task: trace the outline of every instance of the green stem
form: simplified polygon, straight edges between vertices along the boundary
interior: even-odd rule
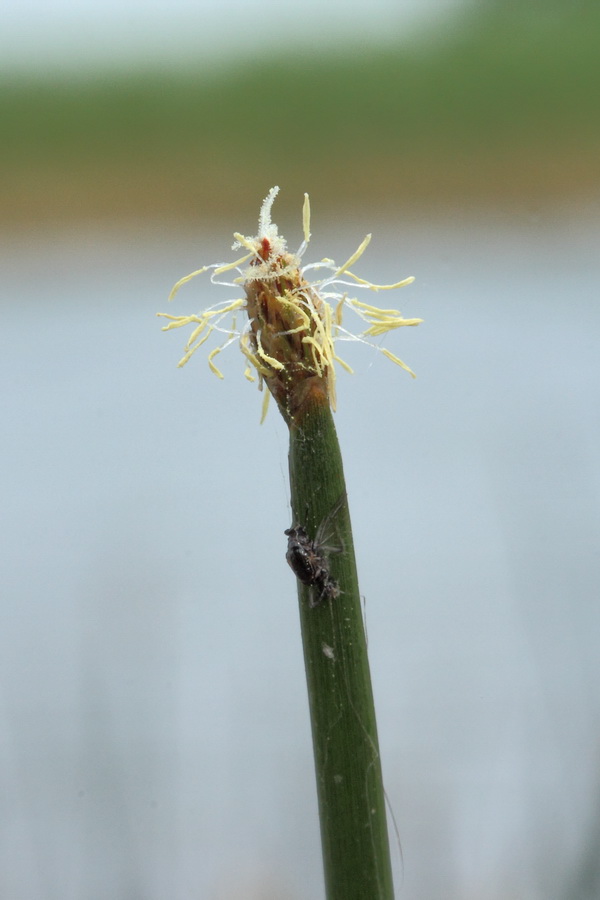
[[[292,506],[296,524],[305,526],[312,540],[321,522],[331,516],[332,544],[339,542],[343,552],[327,554],[330,573],[340,586],[340,596],[311,608],[316,588],[298,581],[301,624],[312,728],[327,900],[394,900],[384,795],[371,682],[341,455],[331,411],[320,397],[313,395],[290,427],[290,475]]]

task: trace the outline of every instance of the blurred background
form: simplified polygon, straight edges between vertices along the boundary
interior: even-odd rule
[[[386,789],[398,824],[403,862],[395,851],[397,896],[411,900],[588,900],[600,897],[600,505],[598,302],[600,215],[600,9],[596,3],[552,0],[375,0],[362,6],[308,1],[300,8],[267,0],[54,1],[9,1],[0,35],[2,395],[0,585],[0,894],[12,900],[236,900],[312,900],[323,896],[312,752],[293,576],[286,565],[284,529],[289,526],[286,430],[274,411],[260,428],[260,395],[245,380],[235,346],[222,356],[223,382],[214,379],[200,354],[179,371],[184,332],[162,334],[157,318],[174,280],[208,262],[229,261],[232,231],[254,234],[260,202],[274,183],[282,186],[273,214],[294,249],[300,242],[303,191],[311,194],[313,239],[306,259],[347,258],[369,231],[374,240],[356,270],[379,284],[415,274],[416,283],[384,301],[425,324],[389,335],[385,345],[417,371],[416,382],[369,348],[348,346],[356,376],[339,375],[337,419],[345,460],[365,604]],[[180,292],[170,313],[193,313],[228,295],[199,278]]]

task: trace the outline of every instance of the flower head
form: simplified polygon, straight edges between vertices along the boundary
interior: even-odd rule
[[[213,359],[236,340],[246,360],[245,376],[251,381],[258,379],[259,388],[268,387],[263,406],[263,420],[267,408],[269,393],[274,396],[285,419],[291,424],[309,394],[317,392],[335,408],[335,363],[353,372],[338,354],[336,345],[341,341],[360,341],[374,347],[414,377],[414,373],[394,354],[369,340],[396,328],[420,324],[421,319],[405,319],[398,310],[379,308],[350,297],[344,289],[348,287],[378,291],[404,287],[415,279],[410,277],[391,285],[376,285],[357,276],[350,270],[371,241],[370,233],[342,267],[328,258],[303,266],[302,258],[310,240],[310,203],[306,193],[303,210],[304,240],[296,253],[291,253],[271,218],[271,209],[279,188],[274,186],[262,203],[257,236],[249,237],[236,233],[232,249],[245,251],[241,257],[230,263],[205,266],[180,279],[172,289],[169,299],[173,298],[181,286],[202,273],[212,269],[211,281],[243,292],[244,296],[222,301],[198,314],[186,316],[157,314],[170,320],[163,330],[195,325],[178,366],[183,366],[215,331],[225,339],[208,353],[208,364],[215,375],[223,377]],[[344,307],[354,312],[369,326],[358,335],[343,326]],[[307,281],[306,272],[324,272],[324,277]],[[238,328],[238,316],[245,309],[247,320]],[[228,272],[239,273],[230,281],[221,279]]]

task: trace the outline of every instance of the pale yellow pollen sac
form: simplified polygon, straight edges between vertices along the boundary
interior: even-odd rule
[[[168,300],[171,302],[182,285],[186,284],[198,275],[202,274],[209,268],[205,266],[187,275],[180,279],[176,283],[173,287],[169,295]]]
[[[398,310],[392,309],[384,310],[354,299],[347,301],[348,305],[352,307],[365,321],[371,323],[369,328],[363,332],[364,336],[378,336],[397,328],[405,326],[414,326],[422,323],[423,320],[418,318],[408,319],[404,318]]]
[[[414,276],[410,276],[396,283],[387,285],[378,285],[370,282],[357,276],[348,270],[344,270],[346,274],[359,284],[366,287],[371,290],[377,292],[383,290],[388,290],[397,289],[408,285],[414,282],[415,280]]]
[[[261,413],[260,424],[263,424],[266,418],[268,411],[270,399],[271,395],[268,389],[264,391],[263,401],[262,404]]]
[[[317,339],[309,335],[305,335],[301,341],[305,344],[309,344],[313,349],[312,358],[313,356],[313,367],[316,374],[321,377],[324,369],[327,365],[328,361],[325,351]]]
[[[246,262],[252,257],[256,255],[256,248],[250,247],[251,252],[245,255],[239,259],[231,263],[220,266],[215,269],[215,275],[217,275],[229,271],[238,267]]]
[[[164,317],[173,320],[166,325],[162,327],[163,331],[171,330],[193,322],[197,322],[202,321],[198,316],[189,316],[185,317],[181,316],[175,316],[158,312],[157,316]]]
[[[250,252],[244,257],[226,268],[233,268],[245,262],[253,256],[258,256],[258,243],[256,239],[247,238],[239,232],[234,232],[234,236],[237,244],[246,247]],[[216,271],[224,271],[226,267],[224,267]]]
[[[360,258],[371,241],[372,236],[371,234],[367,234],[364,239],[355,252],[335,273],[336,277],[347,272],[350,267]]]
[[[344,369],[348,374],[353,375],[355,370],[336,353],[335,353],[333,357],[335,361],[339,363]]]
[[[210,352],[208,356],[208,362],[209,366],[215,375],[221,379],[225,378],[223,374],[212,361],[215,356],[222,351],[222,347],[217,347]]]
[[[310,230],[310,202],[308,193],[304,193],[303,216],[303,229],[304,241],[306,245],[309,243],[311,235]]]
[[[288,251],[285,239],[272,221],[272,205],[280,189],[276,186],[271,189],[261,205],[257,235],[251,238],[235,231],[233,249],[242,248],[243,254],[232,262],[204,266],[178,280],[168,296],[171,301],[180,288],[199,275],[211,270],[211,283],[246,288],[253,283],[265,282],[285,312],[284,320],[291,327],[274,335],[263,346],[260,323],[254,322],[238,330],[236,316],[238,310],[247,308],[246,297],[218,303],[199,314],[176,316],[163,313],[157,314],[168,320],[162,330],[168,331],[189,325],[193,327],[178,365],[182,367],[215,332],[221,335],[221,343],[209,351],[208,362],[211,371],[221,380],[224,376],[213,360],[236,340],[245,359],[244,377],[249,381],[258,381],[259,390],[273,383],[269,380],[288,365],[272,355],[273,337],[298,335],[306,351],[300,366],[319,377],[326,377],[330,403],[336,409],[336,362],[350,374],[354,371],[337,353],[338,340],[358,341],[373,347],[414,377],[414,372],[392,352],[370,341],[400,327],[420,325],[421,318],[406,318],[396,309],[383,309],[349,297],[339,289],[345,285],[375,291],[390,290],[407,286],[415,280],[412,276],[392,284],[379,285],[358,276],[351,269],[364,253],[372,238],[368,233],[352,255],[339,267],[329,258],[301,267],[301,259],[311,239],[311,212],[309,195],[305,193],[302,211],[303,242],[296,254]],[[349,307],[368,325],[362,333],[355,334],[342,325],[345,306]],[[330,270],[326,277],[309,282],[304,274],[312,270]],[[270,394],[268,388],[264,393],[261,420],[266,416]],[[234,270],[240,273],[229,281],[220,281],[218,277]],[[298,361],[288,372],[290,381],[298,374]],[[298,286],[293,289],[279,287],[287,282]]]
[[[208,339],[214,330],[213,326],[208,325],[206,334],[192,346],[192,339],[189,340],[184,349],[185,353],[179,362],[178,367],[183,367],[188,362],[191,357]]]
[[[381,348],[381,353],[393,362],[406,371],[414,378],[416,378],[416,374],[399,358],[385,348]]]
[[[280,371],[284,369],[285,367],[283,363],[266,353],[263,349],[259,331],[255,334],[257,346],[257,352],[261,359],[273,368]]]
[[[259,387],[262,382],[262,378],[269,375],[270,371],[264,363],[260,359],[250,348],[250,335],[246,332],[240,337],[240,348],[247,361],[255,368],[259,375]]]
[[[188,340],[186,345],[186,349],[192,346],[195,342],[204,329],[208,326],[208,322],[205,320],[193,331]]]

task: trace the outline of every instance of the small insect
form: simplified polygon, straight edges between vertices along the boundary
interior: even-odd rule
[[[338,597],[341,593],[338,582],[330,575],[326,553],[334,553],[341,552],[342,548],[325,545],[327,529],[332,520],[339,510],[345,498],[345,493],[329,514],[321,523],[313,540],[309,538],[306,528],[301,525],[293,525],[284,532],[288,537],[288,546],[286,554],[287,561],[297,577],[303,584],[316,588],[309,602],[309,606],[313,608],[328,600],[332,600]]]

